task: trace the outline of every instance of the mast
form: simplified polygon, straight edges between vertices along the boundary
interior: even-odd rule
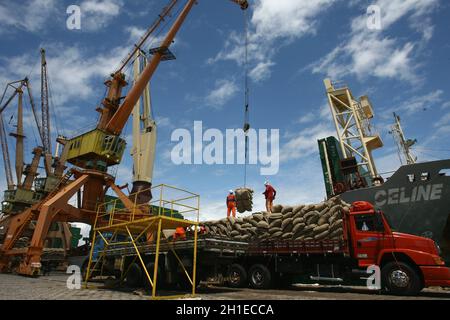
[[[394,112],[394,123],[390,132],[393,135],[395,143],[397,144],[400,162],[403,164],[404,159],[408,165],[416,163],[417,159],[411,152],[411,147],[417,143],[417,140],[406,139],[401,124],[401,120],[399,116]]]
[[[132,194],[140,192],[140,199],[136,199],[138,203],[145,203],[151,200],[151,193],[149,192],[152,185],[153,172],[155,159],[157,138],[157,127],[156,123],[152,117],[150,90],[150,84],[147,84],[141,100],[139,99],[132,113],[133,123],[133,144],[131,152],[133,159],[133,185]],[[142,70],[147,65],[147,59],[142,52],[137,52],[134,64],[134,81],[137,81]]]

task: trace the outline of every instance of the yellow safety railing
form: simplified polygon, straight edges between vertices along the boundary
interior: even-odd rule
[[[156,292],[161,241],[164,236],[162,231],[179,227],[194,227],[194,240],[192,258],[193,263],[191,271],[185,268],[182,260],[175,251],[172,240],[168,242],[171,251],[174,255],[186,278],[192,286],[191,296],[195,295],[198,231],[200,208],[200,196],[189,191],[168,185],[162,184],[127,197],[134,205],[126,207],[120,199],[115,199],[98,205],[96,218],[93,228],[93,235],[91,251],[85,280],[87,285],[92,276],[100,271],[100,277],[103,273],[103,266],[101,262],[105,259],[106,252],[111,246],[126,245],[133,249],[135,256],[132,263],[138,261],[152,289],[152,298],[157,299]],[[149,271],[145,260],[150,258],[142,255],[138,246],[142,243],[142,239],[155,244],[154,257],[154,269]],[[98,238],[105,244],[104,249],[100,251],[97,260],[93,262],[94,246]],[[121,282],[125,279],[130,267],[121,269]],[[152,199],[143,203],[141,199],[148,199],[149,191],[153,195]],[[112,237],[105,237],[104,232],[112,233]],[[153,236],[151,241],[147,237],[150,232]],[[125,236],[119,242],[118,235]],[[169,239],[165,239],[166,244]]]
[[[97,219],[99,224],[106,225],[111,227],[115,225],[134,222],[150,217],[161,216],[178,219],[183,219],[193,221],[199,223],[199,217],[200,197],[199,195],[183,189],[163,184],[129,195],[128,197],[133,203],[133,208],[126,208],[121,199],[115,199],[97,206]],[[146,196],[150,193],[154,196],[150,201],[143,203],[138,200]]]

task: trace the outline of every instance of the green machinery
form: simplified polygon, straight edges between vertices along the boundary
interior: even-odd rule
[[[115,135],[111,135],[99,129],[94,130],[73,139],[68,142],[68,148],[67,161],[73,165],[81,168],[94,169],[106,172],[108,166],[118,165],[120,163],[126,147],[126,143],[125,140]]]
[[[358,189],[368,187],[373,185],[369,172],[363,167],[358,165],[357,161],[354,157],[344,158],[339,142],[335,137],[331,136],[330,137],[318,140],[319,149],[326,191],[328,198],[341,194],[349,190]]]
[[[340,182],[343,183],[344,181],[344,176],[342,172],[341,167],[342,154],[338,140],[332,136],[327,138],[321,139],[318,141],[320,156],[323,172],[327,196],[331,197],[335,195],[335,185]]]

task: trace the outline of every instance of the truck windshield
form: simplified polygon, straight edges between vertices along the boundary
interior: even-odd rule
[[[392,231],[395,231],[396,228],[394,228],[391,222],[389,217],[386,215],[381,213],[383,212],[379,211],[377,213],[381,216],[379,217],[384,216],[385,219],[388,225]]]
[[[381,217],[378,213],[374,214],[370,214],[363,214],[355,216],[355,221],[357,230],[364,232],[384,232],[384,226],[382,222]]]

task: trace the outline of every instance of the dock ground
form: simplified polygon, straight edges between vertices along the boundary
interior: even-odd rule
[[[203,300],[406,300],[429,299],[450,300],[450,290],[438,288],[428,288],[415,297],[403,297],[384,295],[374,292],[362,287],[334,286],[294,285],[290,289],[280,290],[270,290],[234,289],[208,286],[199,288],[196,299]],[[108,289],[101,283],[91,283],[89,289],[69,290],[66,284],[69,275],[61,273],[57,273],[38,278],[30,278],[7,274],[0,274],[0,300],[149,300],[150,296],[141,290],[125,289]]]

